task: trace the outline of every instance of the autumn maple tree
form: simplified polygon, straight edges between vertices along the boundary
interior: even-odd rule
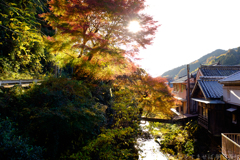
[[[151,114],[157,116],[161,116],[161,118],[169,118],[173,115],[170,109],[177,104],[176,100],[175,99],[170,91],[170,89],[166,83],[166,79],[161,77],[152,78],[146,71],[140,68],[138,68],[134,73],[129,76],[121,76],[117,78],[118,79],[114,81],[113,86],[116,88],[114,93],[116,98],[117,98],[115,101],[123,103],[125,100],[129,101],[125,104],[135,104],[135,108],[136,112],[140,110],[142,110],[144,115],[148,116]],[[126,98],[125,99],[124,94],[129,95],[127,96],[132,98]],[[164,117],[163,115],[162,113],[164,113]]]
[[[151,43],[158,26],[151,16],[139,12],[145,9],[144,0],[132,0],[130,1],[124,0],[52,0],[48,2],[51,12],[47,13],[41,15],[56,32],[55,36],[46,38],[50,48],[50,52],[55,55],[59,65],[63,66],[70,63],[75,66],[75,73],[90,77],[104,79],[108,79],[113,77],[113,75],[120,75],[130,72],[135,68],[130,59],[134,57],[138,52],[140,47],[144,48]],[[139,22],[141,29],[138,33],[133,33],[128,30],[128,24],[133,20]]]
[[[140,117],[144,111],[148,115],[152,113],[156,114],[160,112],[171,116],[170,108],[174,105],[175,101],[163,78],[151,78],[144,70],[137,67],[133,62],[141,47],[143,48],[151,44],[158,26],[151,16],[141,12],[145,7],[144,0],[49,0],[47,6],[42,6],[46,12],[48,6],[50,11],[46,13],[38,12],[38,3],[42,4],[42,0],[30,0],[17,3],[10,3],[0,2],[2,13],[0,19],[0,25],[7,27],[0,33],[4,33],[0,38],[4,40],[1,47],[0,70],[6,71],[9,63],[11,68],[17,72],[24,72],[28,70],[41,73],[43,65],[41,61],[45,59],[49,51],[53,56],[55,63],[61,67],[72,65],[75,75],[71,80],[64,78],[50,78],[45,80],[39,85],[34,85],[27,89],[17,86],[10,89],[0,88],[0,124],[7,124],[8,130],[0,126],[2,140],[0,144],[9,144],[9,139],[13,139],[10,146],[3,145],[2,150],[4,154],[0,154],[0,159],[13,156],[17,153],[28,156],[42,157],[49,159],[137,159],[139,155],[136,141],[141,132],[139,125]],[[137,32],[128,31],[128,26],[132,21],[140,23],[141,29]],[[36,13],[40,13],[41,19],[37,17]],[[7,134],[14,130],[18,131],[11,134]],[[45,31],[55,31],[54,35],[50,32]],[[31,20],[35,22],[42,21],[35,24]],[[21,142],[20,136],[24,138]],[[5,4],[9,8],[4,8]],[[18,9],[18,13],[13,11]],[[33,153],[31,148],[35,148]],[[15,143],[14,139],[19,140]]]

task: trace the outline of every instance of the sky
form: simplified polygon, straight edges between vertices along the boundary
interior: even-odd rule
[[[138,63],[154,77],[161,76],[164,72],[185,64],[188,64],[217,49],[222,49],[226,50],[239,47],[240,45],[240,0],[145,0],[148,6],[144,12],[152,16],[161,26],[159,27],[152,45],[143,50],[141,48],[139,57],[143,59]]]

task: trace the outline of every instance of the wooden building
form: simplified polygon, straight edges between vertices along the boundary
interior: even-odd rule
[[[198,123],[207,130],[214,135],[220,135],[223,131],[224,133],[223,127],[224,129],[224,117],[225,105],[224,107],[225,102],[223,102],[221,98],[223,94],[222,84],[218,83],[219,77],[201,77],[197,82],[193,90],[192,95],[192,100],[193,100],[198,103],[199,114],[198,117]]]
[[[205,128],[212,134],[218,136],[222,135],[220,133],[225,133],[230,130],[227,122],[229,117],[229,113],[234,109],[228,109],[230,108],[227,101],[224,101],[224,95],[223,91],[224,86],[223,81],[220,83],[223,79],[239,71],[240,71],[240,66],[225,66],[221,65],[211,66],[204,66],[202,65],[199,69],[197,73],[196,80],[197,81],[193,89],[191,97],[198,105],[198,110],[199,114],[198,119],[198,123]]]
[[[173,93],[175,98],[181,101],[181,105],[171,110],[174,111],[176,114],[181,115],[185,115],[187,119],[187,117],[193,117],[191,116],[197,114],[198,110],[196,105],[195,105],[194,101],[191,101],[190,104],[190,116],[188,113],[188,108],[187,99],[188,97],[187,92],[188,88],[187,86],[188,80],[187,76],[183,76],[176,80],[171,82],[172,86],[173,84],[173,89],[172,93]],[[190,94],[194,86],[196,77],[196,73],[192,73],[194,74],[191,74],[189,80],[190,78]]]
[[[226,132],[229,133],[240,133],[240,72],[238,72],[226,78],[219,81],[219,83],[223,85],[223,100],[226,104],[226,117],[225,121],[226,125]]]
[[[236,160],[240,159],[240,72],[231,75],[226,78],[219,81],[220,84],[223,84],[223,101],[226,102],[226,111],[225,122],[226,132],[222,134],[222,153],[226,158]]]

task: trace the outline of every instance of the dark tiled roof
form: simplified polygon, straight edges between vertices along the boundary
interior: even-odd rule
[[[217,79],[218,80],[223,79],[229,77],[227,76],[200,76],[200,79],[209,79],[207,80],[212,79]]]
[[[187,76],[184,76],[180,78],[170,83],[183,83],[187,80]]]
[[[203,65],[199,68],[204,76],[228,76],[237,72],[240,71],[240,65],[232,66],[223,65],[209,66],[203,66]]]
[[[198,80],[198,84],[206,98],[209,99],[217,99],[221,98],[222,95],[223,97],[223,85],[219,83],[218,82],[219,79],[209,79],[205,78],[207,79],[200,79]]]
[[[195,72],[194,72],[190,74],[192,78],[196,78],[197,72],[196,70]]]
[[[226,78],[219,80],[220,83],[229,82],[233,82],[240,81],[240,71],[238,72],[237,72],[231,75]]]

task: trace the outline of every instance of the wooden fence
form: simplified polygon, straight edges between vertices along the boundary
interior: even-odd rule
[[[240,133],[223,133],[221,134],[222,136],[222,154],[227,158],[233,160],[240,160]]]

